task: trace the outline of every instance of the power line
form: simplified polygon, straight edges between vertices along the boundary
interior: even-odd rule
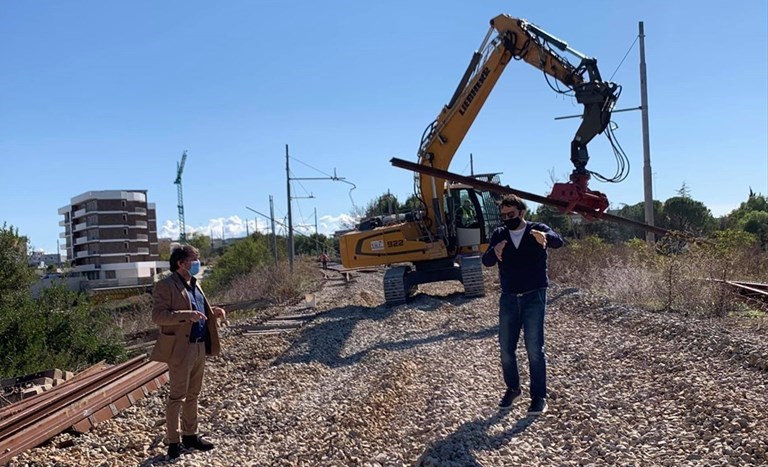
[[[639,34],[638,36],[636,36],[633,42],[620,62],[616,69],[611,76],[608,81],[612,81],[613,78],[620,68],[629,54],[632,49],[639,38]]]

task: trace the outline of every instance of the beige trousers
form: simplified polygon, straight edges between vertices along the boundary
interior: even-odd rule
[[[169,364],[169,375],[170,391],[166,408],[166,417],[167,437],[169,443],[179,443],[182,435],[193,435],[197,433],[198,423],[198,400],[202,387],[205,362],[205,342],[190,344],[189,351],[184,359],[178,364]],[[181,428],[179,424],[181,414]]]

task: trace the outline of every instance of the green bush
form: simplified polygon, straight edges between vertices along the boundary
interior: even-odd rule
[[[26,301],[13,308],[0,308],[0,366],[3,377],[23,375],[54,368],[77,370],[102,360],[112,363],[125,359],[121,330],[113,325],[109,315],[103,312],[92,312],[90,304],[85,296],[68,291],[62,286],[55,286],[44,291],[38,299]]]
[[[27,265],[27,239],[14,230],[3,225],[0,229],[0,377],[12,377],[57,368],[74,371],[102,360],[114,363],[124,358],[122,335],[105,313],[92,311],[87,298],[83,295],[70,292],[60,285],[55,286],[42,292],[40,298],[32,299],[29,295],[29,287],[34,279],[34,275]]]

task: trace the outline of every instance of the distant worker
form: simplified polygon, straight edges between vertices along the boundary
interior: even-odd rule
[[[205,451],[213,449],[214,445],[198,435],[198,398],[202,388],[206,355],[218,355],[220,351],[217,318],[225,319],[225,309],[210,306],[195,276],[201,270],[197,250],[189,244],[173,249],[170,258],[171,275],[155,284],[153,292],[153,308],[152,319],[160,328],[159,336],[152,353],[151,360],[168,363],[170,389],[166,409],[166,426],[169,458],[174,459],[180,456],[182,444],[187,448]]]
[[[330,258],[328,256],[325,252],[323,252],[320,257],[320,260],[322,264],[322,266],[324,270],[327,270],[327,264]]]
[[[483,254],[482,261],[484,265],[490,267],[498,264],[501,289],[499,312],[499,340],[503,375],[507,390],[499,404],[500,409],[509,409],[515,401],[521,397],[521,393],[516,351],[521,329],[523,333],[530,372],[530,390],[531,402],[527,414],[533,416],[542,414],[547,410],[546,359],[544,349],[544,323],[548,284],[547,267],[547,248],[559,248],[564,244],[561,236],[544,223],[525,222],[526,203],[515,195],[505,195],[500,203],[500,214],[504,225],[494,230],[491,236],[488,250]]]
[[[462,205],[459,210],[460,218],[460,227],[470,227],[477,222],[476,214],[474,209],[469,199],[464,199]]]

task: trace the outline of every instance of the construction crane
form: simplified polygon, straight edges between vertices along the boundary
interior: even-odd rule
[[[179,243],[186,243],[186,238],[184,214],[182,183],[182,175],[187,155],[186,149],[183,154],[180,162],[177,162],[177,175],[174,184],[177,184],[178,200],[179,230],[180,228],[179,239]]]

